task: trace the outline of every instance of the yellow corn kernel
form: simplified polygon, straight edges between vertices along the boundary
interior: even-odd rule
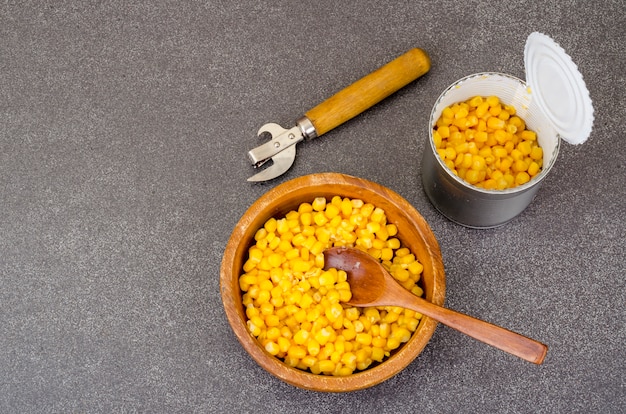
[[[510,154],[514,161],[515,160],[523,160],[524,156],[522,152],[516,148],[510,152]]]
[[[536,133],[533,131],[529,130],[525,130],[520,133],[520,137],[525,140],[534,141],[537,139]]]
[[[513,186],[515,179],[513,175],[509,173],[505,173],[507,174],[504,174],[504,179],[506,180],[508,188],[509,187]]]
[[[260,314],[265,315],[269,315],[274,314],[274,306],[270,303],[264,303],[259,306],[259,308]]]
[[[385,356],[385,352],[383,348],[384,347],[372,347],[371,359],[374,361],[378,362],[382,362]]]
[[[295,344],[302,345],[306,343],[309,338],[310,334],[311,333],[305,330],[298,330],[300,331],[296,332],[293,338]]]
[[[475,108],[482,104],[484,101],[483,97],[479,96],[475,96],[468,101],[469,106]]]
[[[398,328],[398,329],[393,332],[392,331],[391,337],[396,339],[401,343],[407,342],[410,338],[411,334],[409,330],[405,328]]]
[[[530,155],[532,149],[531,146],[531,141],[526,140],[521,142],[517,145],[517,149],[519,149],[522,154],[526,156],[529,155]]]
[[[504,147],[498,146],[494,147],[493,147],[492,151],[494,157],[495,156],[497,158],[502,158],[507,156],[508,154],[507,150]]]
[[[472,161],[471,168],[475,170],[479,171],[485,168],[486,163],[484,157],[483,157],[479,155],[475,155],[473,156],[472,157]]]
[[[462,163],[464,158],[464,154],[462,153],[457,153],[457,156],[455,160],[454,161],[454,166],[458,168],[459,167],[460,167]],[[470,153],[469,155],[471,155]]]
[[[509,140],[509,136],[506,131],[502,129],[498,129],[493,132],[493,136],[495,140],[498,144],[503,145]]]
[[[318,212],[323,211],[326,206],[327,201],[326,198],[322,197],[317,197],[313,200],[312,207],[313,210]]]
[[[379,222],[374,221],[370,221],[366,226],[367,231],[372,235],[380,230],[381,226]]]
[[[485,117],[488,113],[489,109],[489,105],[490,106],[488,102],[483,102],[477,106],[475,113],[477,117],[481,118]]]
[[[487,179],[481,183],[482,188],[488,189],[489,190],[493,190],[497,189],[497,180],[493,179]]]
[[[275,315],[266,315],[265,320],[265,325],[268,327],[275,327],[280,325],[280,319],[277,315],[273,314]]]
[[[291,267],[294,272],[305,273],[310,270],[312,265],[311,262],[299,259],[295,259],[291,261],[290,260],[291,266]]]
[[[239,278],[239,284],[242,291],[248,291],[249,287],[255,284],[259,281],[258,280],[256,276],[252,274],[246,273]]]
[[[362,349],[357,350],[355,354],[356,354],[356,360],[357,364],[360,363],[365,362],[370,358],[371,354],[371,348],[360,348]]]
[[[312,339],[308,341],[307,346],[307,350],[309,355],[313,356],[317,356],[319,353],[321,349],[320,344],[314,339]]]
[[[282,336],[276,339],[276,341],[279,348],[279,352],[283,353],[287,353],[289,349],[291,346],[291,341],[287,338],[283,336]]]
[[[352,352],[345,352],[341,357],[341,363],[347,366],[356,366],[357,359],[356,355]]]
[[[392,274],[394,278],[400,282],[403,282],[409,280],[410,274],[408,270],[403,268],[399,268],[392,273]]]
[[[486,98],[486,101],[491,108],[500,104],[500,101],[498,97],[496,96],[490,96]]]
[[[479,180],[480,174],[479,176],[479,171],[473,169],[469,169],[466,174],[464,178],[468,183],[473,184],[477,183]]]
[[[384,247],[386,248],[381,249],[381,255],[380,259],[384,261],[388,261],[392,259],[393,255],[393,249],[389,247]]]
[[[301,214],[304,213],[311,212],[313,209],[311,204],[306,202],[302,203],[298,206],[297,212]]]
[[[357,333],[354,329],[353,327],[349,328],[344,328],[342,331],[342,335],[345,339],[347,341],[351,341],[355,338]]]
[[[280,336],[281,338],[281,332],[279,328],[277,327],[271,327],[267,330],[266,335],[267,339],[275,341],[277,341]]]
[[[531,149],[530,156],[533,160],[537,161],[543,158],[543,151],[541,147],[536,146]]]
[[[351,290],[347,289],[341,289],[339,290],[338,290],[340,297],[340,302],[344,302],[344,303],[348,302],[352,299],[352,295]]]
[[[386,348],[390,350],[394,350],[398,348],[401,344],[401,343],[398,339],[394,337],[390,337],[389,339],[388,337]]]
[[[278,253],[272,253],[268,258],[269,263],[272,267],[276,268],[280,266],[284,258],[284,256]]]
[[[329,327],[325,327],[315,333],[314,338],[320,345],[326,345],[331,339],[333,335],[333,329]]]
[[[252,247],[249,251],[249,260],[250,260],[256,263],[259,263],[263,257],[263,252],[260,248]]]
[[[502,106],[499,104],[498,104],[494,106],[490,106],[488,113],[492,115],[492,117],[497,117],[503,112],[502,110]]]
[[[247,326],[250,333],[255,336],[259,336],[263,327],[254,323],[252,320],[248,320],[247,322]]]
[[[412,318],[407,318],[405,321],[405,325],[407,329],[411,332],[414,332],[417,328],[419,324],[420,320],[420,318],[414,317]]]
[[[442,112],[442,117],[447,118],[452,118],[454,117],[454,113],[452,109],[450,107],[446,107]]]
[[[336,321],[342,316],[343,312],[343,307],[338,303],[333,303],[325,310],[325,314],[329,321],[332,322]]]
[[[401,244],[399,239],[395,238],[392,238],[387,240],[386,246],[391,249],[399,249]]]
[[[332,372],[335,368],[335,363],[330,360],[321,360],[323,361],[319,361],[319,367],[320,371],[325,372]]]
[[[420,275],[422,272],[424,268],[422,264],[418,261],[415,261],[410,264],[409,265],[407,268],[410,273],[414,275]]]
[[[450,128],[447,126],[442,126],[438,128],[437,131],[440,137],[445,139],[450,137]]]
[[[305,246],[304,245],[300,248],[299,253],[299,258],[304,262],[309,262],[309,265],[313,266],[312,265],[310,262],[310,253],[309,249]],[[305,272],[309,270],[307,270],[302,271]]]
[[[505,104],[503,107],[503,111],[504,109],[510,116],[514,116],[516,114],[516,110],[514,106]]]
[[[330,204],[332,204],[336,206],[340,206],[342,199],[340,196],[336,195],[331,198]]]
[[[344,218],[349,217],[352,213],[353,208],[350,199],[346,198],[344,198],[341,203],[340,207],[341,213]]]
[[[380,250],[381,250],[386,247],[386,240],[382,240],[376,236],[376,237],[373,241],[373,246],[372,244],[373,249]],[[376,233],[377,235],[380,231]]]
[[[399,314],[395,312],[388,312],[382,319],[385,323],[389,323],[389,324],[397,321],[399,317]]]
[[[527,171],[530,176],[534,176],[537,175],[540,169],[539,165],[535,162],[534,161],[529,164],[528,169]]]
[[[405,247],[402,247],[398,249],[395,254],[396,254],[396,258],[398,259],[408,255],[412,253],[410,251],[409,249]]]
[[[438,130],[433,130],[432,135],[433,139],[433,143],[436,149],[441,148],[442,138]]]
[[[286,219],[284,218],[277,220],[277,225],[276,232],[281,235],[282,235],[288,232],[289,231],[289,227]]]
[[[468,153],[464,153],[466,154],[460,154],[462,158],[461,161],[458,166],[461,168],[467,169],[471,167],[472,163],[472,155]]]
[[[459,119],[467,117],[467,116],[469,113],[468,109],[464,107],[459,107],[455,113],[454,116],[455,119]]]
[[[268,341],[265,345],[265,350],[272,355],[275,356],[280,352],[280,348],[276,342],[272,341]]]
[[[491,117],[487,119],[487,127],[496,130],[500,130],[504,128],[505,126],[505,121],[496,117]]]
[[[326,271],[321,274],[319,278],[319,282],[321,286],[331,286],[335,284],[337,280],[337,274],[336,269],[331,269],[327,271]]]
[[[267,237],[268,232],[266,228],[264,227],[263,227],[256,231],[254,238],[257,241],[261,240]]]
[[[304,358],[307,354],[307,352],[305,348],[301,346],[297,345],[292,345],[287,352],[288,356],[294,359],[300,359]]]
[[[328,219],[324,212],[316,212],[313,217],[314,223],[318,226],[322,226],[328,222]]]
[[[527,171],[528,167],[527,163],[522,159],[519,159],[515,161],[512,166],[513,171],[517,173]]]
[[[369,319],[372,324],[375,323],[379,322],[381,317],[380,314],[379,310],[376,308],[366,308],[363,312],[363,316],[364,316],[368,319]]]
[[[453,147],[449,147],[444,150],[445,152],[445,158],[449,160],[454,160],[456,157],[456,152]]]
[[[333,204],[328,204],[325,209],[325,214],[328,219],[332,219],[340,214],[340,207],[337,206]]]
[[[303,357],[300,362],[303,366],[307,368],[311,368],[318,362],[317,357],[316,359],[314,355],[308,355],[304,357]]]
[[[508,173],[513,163],[513,158],[507,158],[501,160],[499,170],[503,173]]]
[[[515,176],[515,182],[517,185],[521,185],[527,183],[530,179],[530,175],[525,171],[520,171],[522,172],[518,172]]]
[[[259,294],[263,293],[261,292],[265,292],[268,294],[268,298],[269,298],[269,294],[270,292],[273,288],[274,287],[272,282],[269,280],[262,280],[258,285],[258,286],[260,290]]]
[[[372,338],[372,347],[384,348],[386,346],[387,340],[384,338],[380,336],[379,336]]]
[[[304,226],[311,226],[312,222],[312,217],[313,217],[311,212],[303,212],[302,214],[301,212],[299,219],[300,219],[300,223]]]
[[[357,333],[356,338],[356,342],[364,346],[368,346],[371,344],[372,340],[372,336],[368,333]]]
[[[386,322],[382,322],[379,326],[379,334],[381,338],[388,338],[391,332],[391,326],[390,324]]]

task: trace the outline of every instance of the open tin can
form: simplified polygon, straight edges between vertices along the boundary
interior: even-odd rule
[[[489,72],[474,74],[461,79],[447,88],[436,101],[429,119],[429,139],[423,152],[422,177],[424,189],[432,204],[447,218],[464,226],[476,228],[490,228],[502,225],[519,215],[533,200],[543,180],[550,171],[556,160],[559,150],[561,138],[572,144],[581,144],[590,136],[593,123],[593,107],[587,88],[577,67],[563,49],[548,36],[535,32],[529,36],[526,43],[524,57],[527,82],[506,74]],[[438,155],[433,138],[433,128],[445,108],[455,103],[466,101],[475,96],[497,96],[503,104],[514,106],[518,116],[524,120],[528,128],[536,132],[539,145],[543,148],[543,164],[541,172],[525,184],[505,190],[489,190],[474,186],[454,174]]]

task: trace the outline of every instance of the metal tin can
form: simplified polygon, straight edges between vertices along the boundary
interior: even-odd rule
[[[436,102],[431,113],[429,123],[429,139],[423,152],[422,177],[425,192],[434,206],[445,216],[451,220],[468,227],[479,228],[489,228],[503,225],[518,215],[531,203],[543,180],[553,166],[558,154],[560,142],[557,132],[538,106],[532,104],[530,88],[520,79],[504,74],[487,72],[468,76],[454,83],[443,92]],[[541,172],[530,181],[520,186],[504,190],[487,190],[472,185],[454,174],[445,164],[437,153],[433,139],[433,129],[444,108],[458,102],[465,101],[477,95],[484,96],[497,96],[503,104],[511,105],[516,108],[517,115],[525,121],[528,128],[536,132],[539,144],[543,149],[543,166]]]
[[[561,47],[549,37],[534,31],[527,39],[524,51],[524,64],[527,78],[526,82],[506,74],[487,72],[468,76],[454,83],[443,92],[437,100],[430,115],[429,126],[429,139],[423,152],[422,179],[425,192],[434,206],[445,216],[451,220],[468,227],[479,228],[489,228],[503,225],[517,216],[532,202],[542,182],[553,167],[559,151],[561,139],[576,145],[585,142],[591,132],[594,119],[594,111],[588,90],[577,67]],[[454,174],[445,164],[436,150],[433,138],[433,128],[445,108],[455,103],[466,101],[475,96],[497,96],[503,104],[514,106],[518,116],[524,120],[528,129],[536,131],[538,143],[543,149],[542,171],[525,184],[505,190],[487,190],[470,184]]]

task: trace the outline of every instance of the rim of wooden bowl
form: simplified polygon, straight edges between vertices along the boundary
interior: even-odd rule
[[[439,245],[428,224],[412,205],[396,192],[371,181],[339,173],[319,173],[296,178],[279,185],[264,194],[248,208],[235,227],[225,249],[220,272],[220,288],[223,303],[228,320],[237,338],[244,348],[257,363],[272,374],[285,382],[304,389],[332,392],[342,392],[360,390],[380,383],[395,375],[407,366],[419,355],[434,333],[438,322],[424,315],[411,339],[383,362],[367,370],[344,377],[318,375],[291,367],[266,351],[247,329],[246,320],[238,279],[249,247],[256,231],[271,217],[279,217],[296,208],[303,202],[312,202],[315,197],[323,196],[329,199],[336,195],[352,198],[359,198],[385,210],[389,222],[397,225],[399,238],[417,257],[424,267],[422,281],[426,299],[442,307],[445,299],[445,273]]]

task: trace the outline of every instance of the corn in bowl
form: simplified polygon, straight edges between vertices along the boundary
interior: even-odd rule
[[[388,221],[384,210],[360,199],[336,196],[329,199],[317,196],[312,202],[302,203],[283,217],[269,219],[256,232],[239,280],[247,328],[268,353],[282,360],[289,366],[313,373],[337,376],[348,376],[383,361],[411,337],[419,325],[421,314],[398,307],[358,308],[345,305],[351,295],[345,272],[334,269],[324,270],[324,249],[335,246],[347,246],[360,248],[381,261],[399,283],[414,294],[422,296],[423,290],[419,283],[423,266],[412,252],[400,242],[396,225]]]

